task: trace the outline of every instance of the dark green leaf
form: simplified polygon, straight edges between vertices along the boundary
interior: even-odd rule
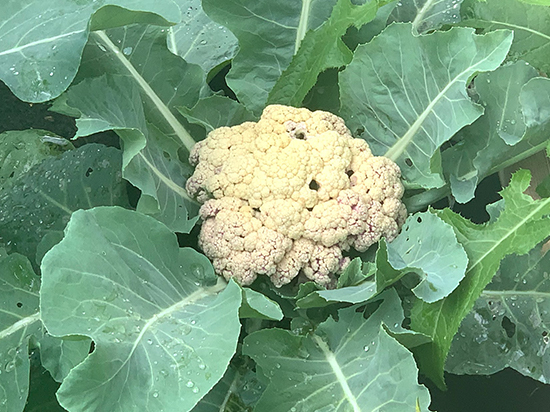
[[[21,253],[34,260],[37,253],[37,246],[45,235],[54,231],[63,230],[72,212],[79,209],[86,209],[101,205],[127,205],[126,183],[122,180],[120,171],[122,160],[120,150],[96,144],[89,144],[77,149],[68,151],[57,157],[51,157],[34,166],[7,191],[0,193],[0,240],[6,244],[8,251]]]
[[[243,296],[242,305],[239,312],[239,316],[242,318],[251,318],[275,320],[280,320],[283,318],[283,314],[278,304],[261,293],[246,287],[242,289]]]
[[[437,215],[453,227],[459,242],[464,248],[469,258],[469,262],[465,277],[457,288],[447,297],[432,304],[417,300],[411,314],[411,329],[423,333],[433,338],[433,343],[417,348],[416,355],[422,371],[440,386],[444,387],[443,368],[453,337],[457,333],[460,323],[473,307],[475,302],[496,272],[502,259],[508,254],[527,254],[536,244],[548,236],[550,232],[550,199],[536,201],[522,193],[530,184],[530,172],[523,170],[514,174],[510,185],[501,192],[506,206],[496,221],[485,225],[477,225],[446,208]]]

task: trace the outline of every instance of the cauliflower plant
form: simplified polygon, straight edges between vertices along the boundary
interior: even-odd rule
[[[341,273],[350,260],[341,253],[352,247],[361,252],[384,237],[390,242],[397,235],[407,213],[401,199],[404,191],[398,166],[388,158],[373,156],[366,141],[352,137],[342,119],[330,113],[278,105],[267,106],[258,123],[248,122],[232,127],[222,127],[210,132],[207,138],[195,145],[189,159],[196,168],[187,183],[187,191],[201,203],[200,215],[203,221],[198,244],[212,261],[216,272],[228,279],[233,277],[243,285],[249,285],[260,275],[267,275],[277,287],[287,284],[300,273],[320,284],[329,287],[334,285],[335,275]]]

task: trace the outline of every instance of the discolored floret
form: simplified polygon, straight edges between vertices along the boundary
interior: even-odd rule
[[[351,248],[363,251],[384,237],[389,241],[396,237],[406,217],[406,210],[401,200],[404,190],[400,180],[400,169],[389,158],[373,156],[366,142],[352,137],[342,119],[330,113],[272,104],[265,108],[260,120],[231,127],[221,127],[211,132],[206,139],[195,144],[189,160],[197,168],[186,184],[189,194],[203,204],[200,213],[203,222],[198,244],[212,261],[216,272],[228,279],[234,278],[244,285],[252,283],[258,275],[267,275],[277,287],[288,283],[300,273],[322,285],[334,285],[335,275],[341,273],[350,260],[341,253]]]

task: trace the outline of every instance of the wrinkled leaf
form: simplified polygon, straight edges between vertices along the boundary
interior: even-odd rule
[[[506,367],[511,367],[523,374],[544,383],[550,383],[550,365],[547,361],[550,345],[550,253],[543,254],[540,245],[526,255],[521,256],[511,255],[502,260],[499,272],[477,300],[473,309],[463,321],[453,341],[445,367],[447,371],[457,374],[492,374]]]
[[[197,64],[207,73],[217,66],[229,60],[231,60],[237,51],[238,45],[237,40],[231,31],[211,20],[204,12],[200,0],[176,0],[181,10],[182,18],[181,22],[170,28],[167,40],[169,50],[190,63]]]
[[[29,388],[29,369],[28,342],[31,335],[41,333],[42,325],[40,321],[38,294],[40,280],[35,274],[28,260],[23,255],[13,254],[0,259],[0,410],[19,412],[24,410]]]
[[[429,394],[426,388],[417,383],[417,371],[412,355],[385,332],[382,323],[389,310],[389,302],[385,301],[366,321],[361,311],[357,312],[355,307],[339,310],[337,323],[332,318],[320,324],[314,333],[307,336],[297,336],[286,330],[276,329],[261,330],[246,337],[243,346],[243,353],[253,358],[264,375],[269,378],[269,383],[255,410],[263,410],[287,412],[292,410],[373,411],[383,406],[384,410],[401,412],[408,407],[413,409],[418,396],[423,411],[428,409]],[[392,391],[383,390],[387,385],[391,385]]]
[[[94,352],[68,374],[58,393],[60,404],[71,411],[100,410],[124,411],[133,410],[156,411],[178,411],[191,409],[222,376],[235,351],[240,328],[238,313],[241,291],[233,281],[228,286],[215,275],[209,260],[191,249],[178,249],[176,237],[168,228],[154,219],[138,213],[115,207],[102,207],[73,213],[64,237],[42,260],[41,315],[48,332],[55,336],[80,335],[92,337],[95,344]],[[218,345],[222,338],[225,345]]]
[[[477,119],[483,112],[482,107],[473,103],[467,95],[466,88],[472,76],[477,73],[496,69],[505,57],[512,40],[512,33],[508,31],[495,31],[482,36],[475,35],[472,29],[460,28],[419,36],[411,36],[412,24],[393,24],[369,43],[358,47],[355,52],[353,61],[340,75],[341,113],[354,134],[365,138],[375,153],[385,155],[399,164],[407,185],[417,187],[439,187],[444,183],[440,175],[441,167],[438,148],[461,128]]]
[[[278,103],[293,106],[300,106],[305,97],[316,81],[319,74],[329,68],[344,66],[350,62],[353,55],[341,39],[350,26],[360,27],[375,18],[379,3],[375,1],[369,1],[361,5],[355,5],[349,0],[339,0],[334,7],[328,20],[315,30],[306,34],[291,62],[287,69],[283,72],[273,87],[268,98],[268,104]]]
[[[0,78],[13,92],[19,99],[31,102],[43,102],[59,96],[74,79],[80,63],[82,51],[87,41],[91,16],[103,6],[114,5],[134,10],[136,12],[119,13],[116,26],[142,20],[165,25],[175,17],[179,22],[179,10],[172,0],[162,0],[153,2],[146,0],[83,0],[79,1],[59,0],[48,2],[37,0],[4,0],[0,13]],[[108,20],[111,28],[115,22]]]
[[[416,273],[420,278],[419,284],[411,290],[419,298],[430,303],[441,299],[450,294],[464,277],[468,262],[468,258],[462,246],[458,243],[452,227],[430,211],[409,216],[397,238],[386,246],[386,242],[382,240],[376,258],[378,269],[376,276],[377,290],[382,290],[410,272]],[[390,266],[390,269],[385,262],[386,258]]]
[[[550,8],[546,6],[531,5],[522,3],[516,0],[464,0],[461,10],[463,24],[487,31],[499,29],[514,29],[514,40],[510,49],[509,59],[514,61],[520,59],[527,61],[539,70],[550,74]]]
[[[45,235],[54,231],[63,230],[72,212],[81,209],[86,209],[101,205],[116,205],[127,206],[128,202],[125,182],[121,179],[121,152],[117,149],[97,144],[89,144],[80,148],[68,151],[57,157],[51,157],[34,166],[7,191],[0,193],[0,241],[6,243],[8,251],[21,253],[34,261],[37,251],[37,246]]]
[[[458,240],[464,248],[469,258],[469,262],[465,277],[460,284],[448,297],[431,304],[418,300],[413,307],[411,315],[411,329],[423,333],[434,339],[432,343],[417,348],[416,355],[421,371],[442,387],[444,386],[443,375],[443,368],[453,337],[456,333],[463,318],[469,313],[478,297],[497,271],[501,261],[507,254],[526,254],[550,233],[550,199],[536,201],[522,193],[530,184],[530,172],[522,170],[513,175],[511,182],[501,193],[506,206],[495,221],[485,225],[477,225],[447,209],[438,212],[438,216],[453,227]]]
[[[307,31],[317,28],[328,18],[336,0],[288,0],[275,2],[268,0],[261,0],[252,2],[245,0],[203,0],[202,4],[205,11],[210,18],[231,30],[239,41],[239,51],[233,59],[231,70],[226,77],[227,83],[247,109],[255,113],[261,112],[271,90],[298,50]]]

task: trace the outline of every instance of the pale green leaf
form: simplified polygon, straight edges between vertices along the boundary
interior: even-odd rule
[[[550,366],[547,361],[550,344],[550,253],[543,254],[541,244],[528,254],[521,256],[511,255],[502,260],[499,271],[493,280],[485,289],[477,300],[473,309],[463,321],[453,341],[445,368],[449,372],[457,374],[492,374],[506,367],[511,367],[525,375],[545,383],[550,383]]]
[[[541,150],[547,140],[550,129],[550,80],[536,77],[537,71],[531,66],[521,61],[514,64],[504,66],[491,73],[481,73],[474,81],[476,91],[479,95],[480,102],[485,108],[485,114],[471,125],[465,127],[456,136],[458,143],[443,152],[443,161],[445,172],[448,175],[453,195],[458,202],[464,203],[472,199],[478,182],[486,176],[513,164]]]
[[[176,0],[181,10],[182,17],[181,22],[169,28],[167,42],[169,50],[190,63],[197,64],[207,73],[217,66],[233,58],[238,48],[237,40],[231,31],[215,22],[210,19],[204,12],[201,4],[201,0]]]
[[[147,122],[140,94],[131,79],[121,76],[103,76],[99,78],[87,79],[68,90],[68,105],[81,111],[81,117],[77,120],[78,136],[83,136],[105,130],[115,130],[124,142],[123,163],[121,169],[124,177],[143,192],[137,209],[152,215],[176,231],[189,232],[196,221],[195,216],[198,210],[198,205],[190,199],[185,189],[185,181],[192,171],[189,165],[181,162],[178,153],[182,146],[180,142],[162,132],[151,123]]]
[[[432,30],[438,29],[442,26],[448,24],[457,24],[460,20],[460,8],[463,0],[399,0],[388,21],[407,22],[411,22],[416,33],[425,33]]]
[[[34,273],[29,261],[23,255],[13,254],[0,259],[0,410],[12,412],[22,412],[25,406],[29,387],[29,369],[28,342],[31,335],[41,333],[42,327],[40,320],[38,291],[40,284],[40,279]]]
[[[417,297],[427,302],[434,302],[441,299],[450,294],[464,277],[468,262],[468,258],[462,246],[458,243],[452,227],[430,211],[409,216],[397,238],[388,244],[383,241],[376,257],[376,261],[378,268],[376,275],[377,287],[379,291],[392,284],[407,273],[413,272],[419,276],[420,282],[412,290]],[[385,256],[392,267],[388,269],[384,261]]]
[[[108,17],[109,24],[123,25],[136,21],[147,21],[166,25],[174,18],[179,21],[179,9],[172,0],[161,0],[153,2],[146,0],[83,0],[79,1],[55,0],[46,2],[39,0],[4,0],[0,12],[0,78],[14,93],[20,99],[32,102],[43,102],[59,96],[73,80],[79,67],[82,51],[88,39],[90,21],[93,13],[102,14],[101,7],[111,5],[118,6],[119,15],[113,19],[113,7],[110,16],[98,16],[100,21]],[[135,12],[123,11],[122,6]]]
[[[203,8],[210,18],[231,30],[239,41],[239,51],[233,59],[231,69],[226,78],[229,86],[235,93],[238,99],[248,109],[257,114],[262,110],[266,103],[269,93],[298,50],[308,30],[316,29],[328,18],[336,0],[287,0],[274,2],[270,0],[260,0],[252,2],[245,0],[202,0]]]
[[[242,290],[243,296],[242,305],[239,312],[239,316],[242,318],[251,318],[275,320],[280,320],[283,318],[283,314],[278,304],[261,293],[249,288],[244,287]]]
[[[366,320],[361,312],[354,307],[339,310],[337,322],[331,318],[320,324],[314,332],[306,336],[297,336],[286,330],[268,329],[255,332],[244,339],[243,353],[254,358],[258,369],[269,379],[269,383],[255,410],[278,412],[306,410],[341,411],[371,411],[380,410],[401,412],[408,408],[413,409],[418,397],[423,411],[427,410],[430,399],[427,389],[417,383],[417,371],[412,354],[386,333],[382,325],[395,304],[400,307],[398,298],[397,302],[384,300],[376,311]],[[384,390],[388,386],[393,390]]]
[[[70,336],[63,338],[57,338],[46,334],[41,337],[39,342],[41,362],[45,369],[49,371],[53,379],[58,382],[62,382],[71,369],[83,361],[89,353],[91,348],[91,341],[88,337],[78,336]]]
[[[80,335],[91,337],[96,345],[93,353],[71,371],[65,379],[58,393],[59,404],[72,411],[107,410],[115,412],[133,410],[174,412],[191,409],[223,375],[235,351],[240,328],[238,314],[241,298],[240,288],[231,281],[228,286],[214,274],[211,264],[204,256],[189,248],[179,250],[175,234],[157,220],[139,213],[115,207],[102,207],[73,213],[65,233],[64,240],[47,253],[42,262],[41,315],[48,332],[55,336]]]
[[[444,182],[440,176],[441,168],[438,155],[439,147],[448,140],[461,128],[477,119],[483,112],[482,107],[473,103],[467,95],[466,88],[472,76],[477,73],[496,69],[506,56],[512,40],[512,33],[508,31],[497,31],[481,36],[475,35],[473,29],[453,28],[448,31],[419,36],[412,35],[412,25],[400,23],[391,25],[369,43],[358,47],[355,52],[353,61],[340,75],[341,113],[354,134],[366,139],[375,154],[384,155],[396,161],[401,169],[407,185],[415,187],[440,187]]]
[[[550,232],[550,199],[534,200],[523,193],[530,183],[530,172],[522,170],[513,175],[511,182],[501,193],[504,199],[505,206],[496,221],[483,225],[477,225],[447,209],[438,212],[438,216],[453,227],[459,242],[464,248],[469,258],[469,262],[465,277],[460,284],[448,297],[432,304],[417,300],[411,314],[411,329],[423,333],[433,338],[433,343],[419,347],[415,353],[422,371],[440,386],[444,387],[443,368],[453,337],[457,332],[462,319],[469,313],[478,297],[497,271],[501,261],[507,254],[526,254],[539,242],[547,237]]]
[[[539,70],[550,74],[550,8],[545,6],[526,4],[516,0],[465,0],[461,8],[462,24],[488,31],[499,29],[509,29],[514,31],[514,40],[510,49],[509,60],[523,59]]]

